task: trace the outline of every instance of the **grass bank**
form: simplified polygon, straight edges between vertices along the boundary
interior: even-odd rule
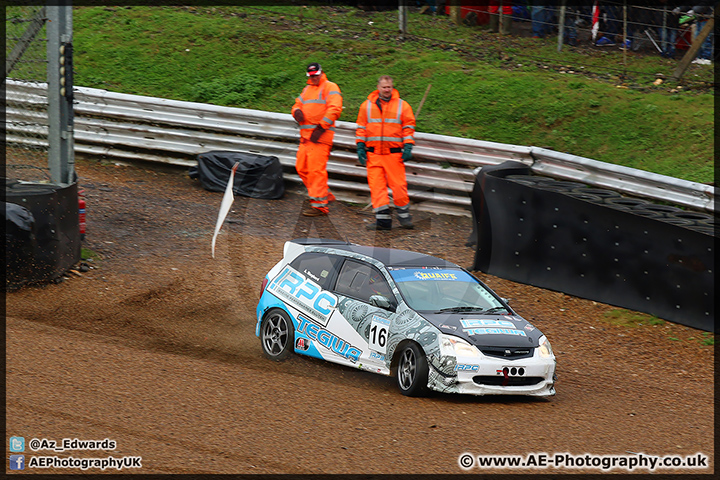
[[[320,5],[316,6],[220,7],[74,7],[75,81],[77,85],[159,97],[287,113],[305,83],[304,66],[317,60],[343,91],[345,109],[341,120],[354,121],[360,104],[375,87],[378,75],[391,74],[403,98],[417,109],[429,83],[432,87],[418,119],[417,131],[521,145],[533,145],[703,183],[714,182],[714,97],[708,85],[712,80],[712,66],[693,66],[681,83],[653,84],[657,72],[669,77],[678,62],[655,56],[626,55],[624,64],[620,53],[577,48],[558,53],[554,41],[512,37],[501,38],[481,29],[452,25],[447,17],[431,17],[411,12],[409,20],[412,35],[400,40],[397,35],[397,12],[366,12],[351,7]]]

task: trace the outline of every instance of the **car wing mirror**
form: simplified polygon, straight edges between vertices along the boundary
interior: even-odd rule
[[[369,300],[371,305],[380,308],[392,311],[395,311],[395,308],[388,298],[382,295],[372,295]]]

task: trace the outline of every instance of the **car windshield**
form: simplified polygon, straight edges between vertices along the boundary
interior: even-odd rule
[[[492,293],[472,276],[461,269],[441,269],[408,268],[389,271],[409,307],[417,311],[456,312],[478,312],[492,310],[492,313],[502,313],[505,309]]]

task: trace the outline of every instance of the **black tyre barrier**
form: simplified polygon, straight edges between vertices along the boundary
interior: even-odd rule
[[[605,189],[597,188],[583,187],[572,190],[577,193],[582,193],[595,195],[600,197],[604,199],[615,198],[620,198],[621,196],[620,194],[614,191]]]
[[[658,218],[660,219],[658,220],[668,223],[679,226],[683,226],[688,227],[686,226],[696,225],[695,221],[688,219],[680,218],[673,216],[666,216]]]
[[[531,185],[548,182],[554,181],[552,178],[535,175],[509,175],[504,178],[520,183]]]
[[[644,206],[650,203],[644,200],[619,196],[621,197],[609,197],[604,199],[604,203],[609,207],[618,209],[623,210],[630,210],[634,208]]]
[[[657,204],[649,203],[641,207],[644,210],[654,211],[663,215],[670,215],[678,213],[683,212],[683,210],[679,208],[668,205],[663,205]]]
[[[688,226],[688,230],[689,229],[708,235],[712,237],[718,237],[718,229],[707,225],[696,224],[694,225]]]
[[[29,212],[33,220],[30,232],[19,232],[13,237],[6,237],[6,289],[13,290],[27,284],[55,280],[79,261],[81,246],[79,229],[78,194],[77,183],[62,188],[57,185],[8,183],[5,188],[5,199],[8,204],[14,204]],[[9,223],[9,210],[6,205],[6,227]]]
[[[678,218],[689,220],[696,222],[713,220],[712,216],[702,213],[697,212],[681,211],[672,215],[673,217]]]
[[[592,194],[572,191],[566,193],[568,196],[593,203],[603,203],[603,198],[597,195]]]
[[[631,213],[640,216],[650,218],[660,219],[666,216],[665,214],[658,212],[654,210],[650,210],[642,208],[634,208],[628,211]]]
[[[582,188],[586,187],[586,185],[578,182],[566,181],[549,181],[539,184],[539,187],[544,189],[562,192],[571,191],[575,189]]]
[[[627,211],[610,208],[606,204],[591,203],[557,192],[509,181],[504,176],[527,173],[528,167],[518,162],[510,161],[499,165],[483,167],[477,176],[472,196],[472,202],[478,241],[473,269],[511,280],[647,313],[671,321],[709,331],[714,331],[714,239],[710,234],[641,215],[642,210]],[[662,213],[649,210],[645,213],[658,215]]]

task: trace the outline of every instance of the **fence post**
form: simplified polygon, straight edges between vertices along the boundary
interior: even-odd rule
[[[460,25],[462,21],[461,13],[460,0],[450,0],[450,18],[456,25]]]
[[[687,52],[679,63],[676,69],[670,78],[675,81],[679,80],[684,74],[687,68],[697,55],[703,43],[712,31],[714,27],[714,16],[709,18],[702,30],[694,39],[691,47]]]
[[[558,38],[557,51],[561,53],[564,39],[565,16],[566,14],[566,1],[562,0],[560,8],[558,24]]]
[[[407,0],[400,0],[398,5],[399,15],[399,31],[402,36],[407,35],[407,19],[408,11]]]
[[[74,182],[73,110],[72,59],[72,6],[68,0],[64,5],[50,5],[46,7],[48,21],[46,25],[47,35],[48,127],[48,161],[52,183],[59,185],[66,185]]]

